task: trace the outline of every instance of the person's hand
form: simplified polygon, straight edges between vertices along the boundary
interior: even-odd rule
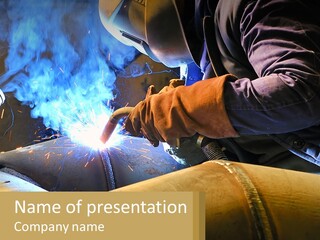
[[[178,79],[171,79],[169,82],[168,86],[163,87],[159,92],[160,93],[166,92],[180,86],[184,86],[185,82],[184,80]],[[148,89],[146,94],[145,99],[154,94],[156,94],[156,91],[154,85],[150,85]]]
[[[173,89],[180,86],[184,86],[185,85],[185,81],[180,79],[172,79],[169,81],[169,85],[162,88],[159,92],[159,93],[163,93]]]
[[[141,129],[140,133],[137,132],[132,130],[132,128],[129,129],[129,121],[127,121],[128,125],[126,125],[126,130],[132,134],[136,136],[138,136],[142,135],[146,137],[153,146],[158,146],[159,144],[159,140],[153,137],[152,136],[149,132],[144,129]],[[169,82],[168,86],[163,87],[159,92],[158,94],[160,94],[168,91],[180,86],[183,86],[185,83],[185,81],[180,79],[171,79]],[[157,93],[154,85],[150,85],[147,91],[145,98],[146,99],[152,95]],[[137,105],[135,110],[134,108],[135,111],[137,111]]]
[[[192,136],[196,133],[212,138],[232,137],[239,136],[233,128],[229,120],[223,104],[223,83],[228,80],[236,78],[231,75],[225,75],[223,76],[201,81],[189,86],[169,87],[154,95],[154,90],[151,86],[144,101],[139,102],[129,115],[125,123],[125,129],[133,135],[137,136],[142,133],[154,146],[159,146],[159,141],[166,142],[172,146],[176,146],[177,140],[183,137],[188,137]]]

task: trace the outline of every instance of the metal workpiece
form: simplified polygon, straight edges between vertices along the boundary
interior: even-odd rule
[[[0,171],[0,192],[46,192],[46,191],[35,184],[15,175],[10,172]]]
[[[320,175],[250,164],[219,160],[217,161],[210,161],[178,171],[114,190],[116,192],[187,192],[205,192],[205,225],[206,239],[242,239],[246,240],[263,239],[313,239],[319,235],[320,210],[319,206],[320,196]]]
[[[68,137],[63,137],[6,152],[0,154],[0,167],[10,168],[30,178],[42,188],[49,191],[106,191],[155,177],[184,168],[185,166],[179,164],[169,155],[165,153],[161,147],[155,148],[145,139],[133,137],[124,136],[120,143],[101,150],[97,150],[72,142]]]

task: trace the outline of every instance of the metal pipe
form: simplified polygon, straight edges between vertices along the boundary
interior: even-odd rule
[[[205,192],[206,239],[243,239],[247,240],[254,239],[313,239],[320,235],[319,223],[320,219],[320,175],[250,164],[221,161],[211,161],[162,176],[113,190],[117,192],[145,192],[182,191]]]
[[[155,177],[184,168],[185,166],[177,163],[170,155],[165,153],[161,147],[155,148],[145,139],[136,137],[123,136],[120,142],[108,148],[100,150],[96,150],[73,142],[67,137],[63,137],[10,151],[0,153],[0,166],[12,169],[28,177],[45,189],[49,191],[103,191],[110,190]]]
[[[104,128],[104,129],[100,138],[101,142],[105,144],[109,139],[114,131],[120,119],[126,116],[132,111],[133,107],[122,107],[124,108],[120,108],[114,111],[113,113],[110,117]]]

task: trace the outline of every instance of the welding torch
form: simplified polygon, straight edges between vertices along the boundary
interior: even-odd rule
[[[195,165],[201,162],[205,161],[209,159],[228,159],[222,151],[217,141],[210,139],[198,134],[197,134],[192,137],[179,139],[179,147],[169,147],[168,149],[164,150],[171,155],[179,162],[185,165]],[[134,107],[123,107],[118,109],[113,112],[104,128],[104,129],[100,138],[101,142],[104,144],[108,141],[115,129],[119,121],[124,117],[128,116]]]
[[[112,115],[110,117],[104,128],[101,136],[100,137],[101,142],[104,144],[108,141],[116,127],[119,121],[124,117],[128,116],[134,107],[123,107],[114,111]]]

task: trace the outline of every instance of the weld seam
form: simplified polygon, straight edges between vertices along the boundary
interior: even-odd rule
[[[259,239],[264,240],[275,239],[272,232],[270,223],[265,208],[258,192],[258,191],[248,175],[239,167],[229,162],[221,161],[212,161],[222,166],[229,172],[233,175],[240,184],[244,192],[252,217],[253,217],[255,226]]]
[[[114,178],[114,173],[111,162],[110,158],[107,151],[99,151],[101,157],[104,170],[105,174],[106,182],[107,182],[108,190],[113,190],[116,188],[115,177]]]

